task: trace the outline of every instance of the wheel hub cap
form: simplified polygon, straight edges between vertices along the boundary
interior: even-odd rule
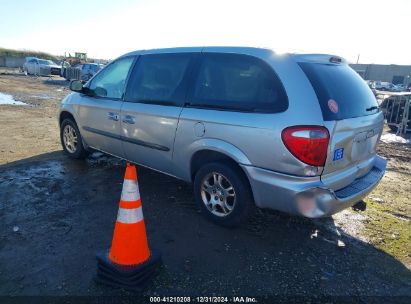
[[[222,217],[226,216],[230,214],[234,208],[236,200],[236,195],[233,187],[230,181],[226,177],[221,174],[217,172],[211,172],[203,179],[201,187],[201,192],[202,200],[205,205],[210,212],[215,215]]]
[[[63,139],[64,145],[68,152],[73,153],[75,153],[77,148],[77,143],[78,141],[76,132],[74,128],[70,125],[66,125],[64,128],[63,133]]]

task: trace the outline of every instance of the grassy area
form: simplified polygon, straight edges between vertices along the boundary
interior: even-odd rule
[[[411,223],[409,219],[398,214],[393,207],[392,209],[390,205],[391,204],[376,202],[372,200],[367,200],[367,212],[368,218],[364,231],[371,244],[378,248],[402,261],[406,265],[411,265]]]
[[[50,54],[49,53],[41,52],[26,50],[17,50],[2,48],[0,48],[0,56],[22,57],[37,57],[51,60],[55,61],[58,60],[58,57]]]

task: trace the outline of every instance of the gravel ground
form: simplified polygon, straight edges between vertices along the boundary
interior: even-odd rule
[[[138,168],[141,195],[150,246],[162,251],[164,265],[159,275],[141,293],[145,296],[189,295],[194,296],[316,296],[349,296],[367,302],[382,298],[366,298],[380,296],[403,296],[403,298],[391,298],[390,302],[400,302],[411,298],[410,201],[411,180],[409,145],[380,144],[379,152],[390,160],[388,172],[377,189],[367,198],[368,208],[363,212],[347,210],[329,219],[311,220],[289,216],[278,212],[260,211],[246,224],[237,229],[226,229],[208,222],[199,212],[195,205],[190,185],[144,168]],[[0,267],[0,295],[131,296],[130,292],[98,285],[93,280],[96,270],[95,254],[110,246],[124,172],[124,163],[111,157],[95,154],[85,161],[74,161],[66,158],[59,147],[56,114],[58,100],[67,93],[64,80],[54,79],[0,75],[0,92],[11,94],[32,105],[32,107],[0,106],[0,128],[4,131],[0,139]],[[51,97],[47,99],[29,97],[34,91]]]

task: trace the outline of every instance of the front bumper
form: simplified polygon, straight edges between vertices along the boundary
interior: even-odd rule
[[[335,191],[326,186],[321,180],[319,176],[315,177],[304,177],[292,176],[251,166],[241,165],[248,176],[252,189],[256,205],[261,208],[266,208],[283,211],[292,214],[313,218],[323,217],[331,215],[352,206],[360,201],[372,191],[384,175],[386,167],[386,160],[376,155],[373,166],[367,174],[355,180],[347,186],[341,189]]]

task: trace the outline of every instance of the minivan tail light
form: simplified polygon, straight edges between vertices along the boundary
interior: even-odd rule
[[[282,141],[289,151],[298,159],[303,162],[312,166],[324,166],[326,160],[329,140],[329,132],[325,127],[317,126],[294,126],[286,128],[282,132]]]

